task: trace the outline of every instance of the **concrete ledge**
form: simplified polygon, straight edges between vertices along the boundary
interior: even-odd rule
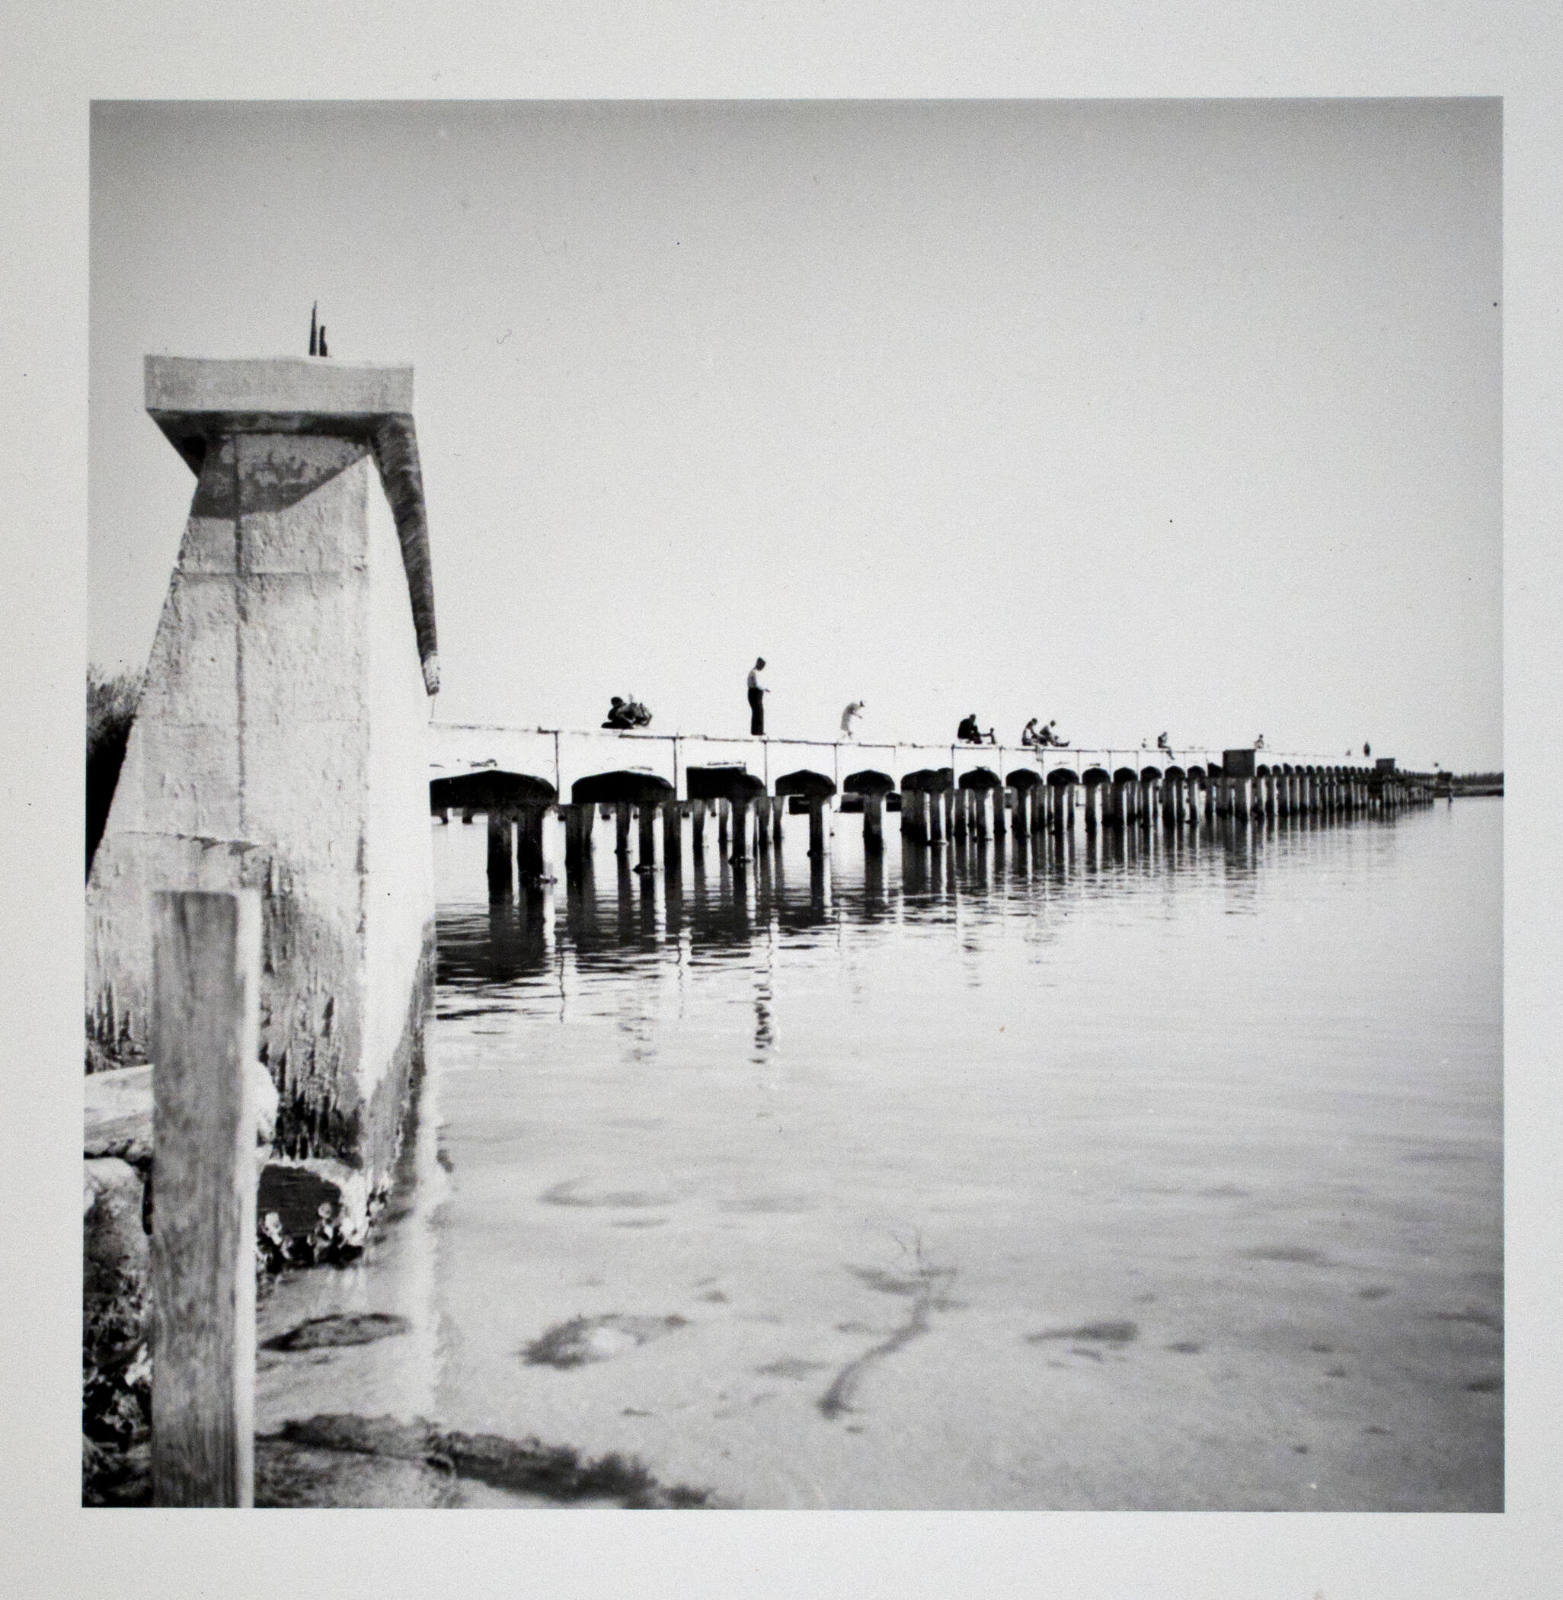
[[[272,418],[297,414],[341,418],[412,414],[413,407],[413,371],[412,367],[345,363],[330,359],[287,357],[264,359],[210,359],[148,355],[145,359],[145,406],[152,413],[215,414],[254,414]]]

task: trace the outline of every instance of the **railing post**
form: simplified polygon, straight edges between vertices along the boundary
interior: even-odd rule
[[[155,897],[152,1041],[156,1185],[151,1250],[153,1380],[151,1465],[153,1503],[160,1506],[247,1507],[253,1504],[253,1414],[255,1371],[256,1110],[254,1072],[257,1058],[261,907],[257,889],[232,892],[159,892]]]

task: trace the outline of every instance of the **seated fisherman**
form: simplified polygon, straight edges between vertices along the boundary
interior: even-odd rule
[[[630,707],[622,697],[612,696],[608,715],[602,724],[603,728],[619,731],[627,729],[636,725],[632,717]]]

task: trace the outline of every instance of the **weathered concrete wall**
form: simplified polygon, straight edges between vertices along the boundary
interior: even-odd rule
[[[432,945],[433,892],[427,832],[427,774],[422,755],[429,706],[404,557],[372,453],[372,417],[311,414],[315,366],[297,383],[299,363],[276,363],[276,432],[267,425],[267,363],[246,363],[245,413],[195,411],[203,434],[173,439],[199,467],[198,484],[114,802],[88,887],[88,1036],[118,1064],[144,1059],[150,1024],[152,892],[160,888],[261,887],[266,897],[260,1050],[280,1094],[276,1147],[287,1157],[336,1157],[378,1183],[392,1161],[407,1078],[420,1062]],[[179,363],[201,376],[225,363]]]

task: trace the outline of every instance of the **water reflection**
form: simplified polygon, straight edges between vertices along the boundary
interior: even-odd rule
[[[1193,828],[1155,824],[1121,830],[1097,829],[1034,838],[1023,833],[921,844],[889,835],[883,855],[862,852],[854,838],[839,839],[830,855],[809,857],[801,849],[761,848],[750,862],[734,862],[720,852],[700,854],[673,868],[638,869],[627,854],[601,853],[566,884],[529,890],[514,901],[463,904],[447,882],[439,929],[439,980],[447,992],[536,981],[564,960],[581,972],[655,965],[670,958],[698,963],[744,959],[765,940],[815,941],[828,930],[910,924],[958,929],[961,946],[976,950],[1006,913],[1036,916],[1045,906],[1114,897],[1132,885],[1200,883],[1219,888],[1229,915],[1252,915],[1256,911],[1264,868],[1348,825],[1311,817],[1221,819]],[[1394,830],[1397,818],[1351,825],[1357,832]],[[768,1016],[757,1025],[757,1048],[771,1034]],[[461,1004],[444,992],[442,1004]]]

